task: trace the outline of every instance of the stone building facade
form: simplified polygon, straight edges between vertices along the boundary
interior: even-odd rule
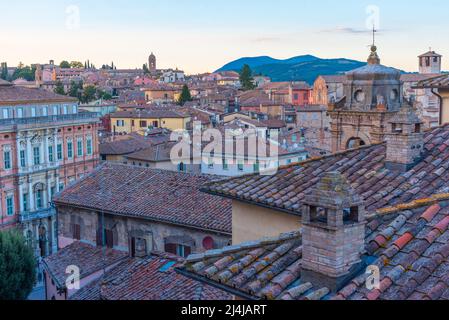
[[[212,177],[193,174],[175,172],[111,163],[104,163],[91,173],[56,196],[54,201],[58,214],[59,238],[59,247],[62,248],[78,240],[97,246],[104,246],[138,255],[139,250],[144,251],[142,255],[147,255],[154,251],[166,252],[185,257],[192,253],[223,247],[231,241],[231,201],[202,193],[198,190],[203,184],[211,181]]]
[[[138,242],[147,255],[154,251],[169,252],[185,258],[191,253],[203,252],[208,249],[224,247],[230,243],[230,236],[222,233],[190,228],[168,223],[163,223],[148,219],[122,216],[117,214],[104,213],[98,210],[92,210],[67,206],[58,206],[59,246],[63,248],[77,240],[81,240],[86,243],[97,246],[103,246],[102,235],[98,233],[103,224],[105,231],[105,243],[107,247],[129,253],[134,256],[139,255],[136,251]],[[209,246],[212,242],[214,247]]]
[[[78,113],[78,101],[38,89],[19,88],[4,83],[0,88],[0,215],[0,229],[18,227],[22,229],[27,240],[34,250],[37,256],[46,256],[57,250],[56,227],[56,216],[51,204],[52,197],[66,186],[93,170],[99,161],[97,136],[98,116],[90,113]]]

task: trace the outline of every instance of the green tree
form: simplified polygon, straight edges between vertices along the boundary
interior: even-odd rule
[[[83,88],[83,86],[82,82],[78,82],[78,83],[74,81],[71,81],[71,84],[69,90],[68,95],[75,98],[80,98],[79,94],[79,90]]]
[[[81,100],[81,102],[86,103],[88,103],[96,99],[97,90],[96,90],[95,86],[90,85],[86,87],[85,86],[84,91]]]
[[[18,68],[15,71],[12,77],[12,80],[16,80],[17,79],[22,78],[28,81],[34,81],[35,79],[35,75],[36,69],[35,67],[25,66],[21,63],[20,63]]]
[[[67,69],[71,68],[71,66],[69,62],[64,60],[64,61],[61,62],[59,66],[61,67],[59,68]]]
[[[144,74],[149,74],[150,72],[146,64],[143,64],[143,70]]]
[[[24,237],[17,231],[4,231],[0,233],[0,300],[25,300],[31,292],[35,283],[36,275],[36,263],[32,249],[27,245]]]
[[[1,69],[0,78],[4,80],[8,80],[8,69],[7,64],[6,62],[1,64]]]
[[[180,105],[184,105],[186,102],[191,101],[192,101],[192,99],[190,91],[187,85],[184,85],[182,89],[182,91],[180,96],[178,100],[178,102]]]
[[[65,95],[65,92],[64,87],[61,81],[57,81],[55,90],[53,91],[57,94],[61,95]]]
[[[73,68],[83,68],[84,66],[81,62],[77,61],[71,61],[70,63],[70,67]]]
[[[251,68],[250,69],[249,65],[245,64],[242,69],[240,73],[240,82],[244,91],[251,90],[255,89],[256,86],[255,86]]]

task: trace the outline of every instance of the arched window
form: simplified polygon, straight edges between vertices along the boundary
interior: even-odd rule
[[[346,149],[352,149],[360,147],[366,145],[366,144],[362,139],[358,138],[352,138],[348,140],[347,144]]]

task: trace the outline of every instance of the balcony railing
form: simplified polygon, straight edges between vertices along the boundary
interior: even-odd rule
[[[46,209],[41,209],[31,212],[22,212],[19,217],[19,220],[21,223],[28,222],[33,220],[47,218],[52,216],[56,214],[54,208],[44,208]]]
[[[99,121],[100,115],[99,113],[89,113],[85,112],[87,113],[82,113],[62,115],[54,115],[43,117],[24,118],[6,119],[0,119],[0,129],[4,129],[1,127],[26,127],[41,126],[45,124],[55,124],[63,122],[74,122],[74,123],[87,120],[94,121]]]

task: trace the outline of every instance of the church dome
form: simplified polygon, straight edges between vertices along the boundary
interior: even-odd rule
[[[380,59],[377,53],[377,48],[374,44],[371,48],[371,52],[366,65],[360,68],[350,71],[346,73],[346,80],[344,84],[344,89],[346,98],[345,109],[361,111],[398,111],[402,103],[402,91],[401,72],[397,69],[385,66],[380,64]]]
[[[377,47],[372,45],[371,49],[371,53],[368,59],[368,63],[364,66],[346,73],[348,79],[355,80],[391,80],[400,81],[401,73],[400,71],[394,68],[388,67],[380,64],[380,59],[377,54]]]

